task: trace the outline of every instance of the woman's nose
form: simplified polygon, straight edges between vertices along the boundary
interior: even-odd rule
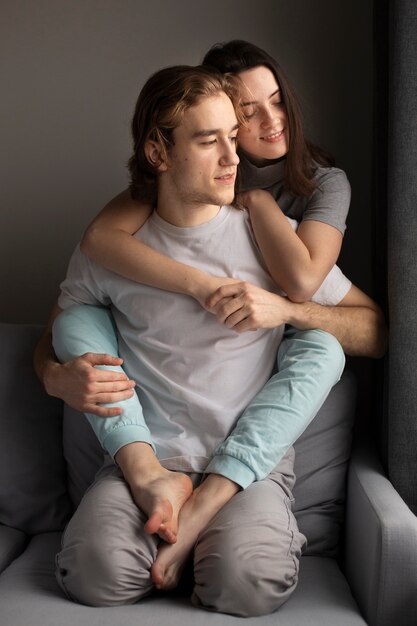
[[[262,115],[262,124],[268,126],[275,122],[276,120],[280,119],[280,113],[279,109],[273,109],[269,107],[267,107],[263,110]]]

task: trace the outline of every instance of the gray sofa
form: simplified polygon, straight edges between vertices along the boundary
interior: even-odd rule
[[[0,324],[0,465],[0,626],[105,626],[218,625],[255,624],[259,626],[393,626],[415,626],[417,622],[417,521],[384,475],[375,453],[366,441],[357,441],[351,456],[351,446],[355,409],[355,379],[348,371],[333,390],[319,414],[297,443],[295,510],[299,525],[308,538],[308,546],[301,560],[300,580],[294,595],[277,613],[265,617],[243,619],[199,610],[191,606],[186,586],[169,594],[158,593],[137,605],[112,608],[94,608],[73,604],[64,597],[54,579],[54,556],[59,548],[61,531],[101,462],[103,455],[84,417],[63,407],[61,403],[47,396],[37,380],[32,368],[32,352],[42,329],[33,325]]]

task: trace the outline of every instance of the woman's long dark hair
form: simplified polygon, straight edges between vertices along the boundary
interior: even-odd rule
[[[203,65],[212,67],[223,73],[239,74],[244,71],[260,66],[264,66],[271,70],[275,77],[280,88],[287,115],[289,134],[289,147],[285,167],[285,185],[293,194],[301,196],[309,196],[313,192],[317,185],[314,179],[315,164],[328,167],[334,164],[332,157],[306,139],[304,135],[302,111],[297,98],[293,89],[277,61],[266,52],[253,44],[242,40],[233,40],[228,42],[214,45],[206,54],[203,61]]]

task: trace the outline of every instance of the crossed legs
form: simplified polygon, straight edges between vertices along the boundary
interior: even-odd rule
[[[291,498],[293,453],[291,449],[273,473],[264,480],[254,483],[247,489],[236,494],[215,516],[200,534],[194,548],[194,571],[195,583],[192,600],[195,605],[211,610],[245,616],[258,615],[274,611],[289,598],[297,583],[299,559],[305,539],[298,529],[291,510]],[[144,531],[147,519],[134,502],[130,491],[119,470],[113,465],[107,465],[99,474],[96,481],[86,494],[65,532],[62,549],[57,558],[57,577],[61,586],[70,598],[81,603],[94,606],[109,606],[135,603],[155,589],[151,571],[160,548],[164,550],[163,561],[166,567],[181,561],[181,530],[176,544],[170,545],[161,543],[159,538]]]

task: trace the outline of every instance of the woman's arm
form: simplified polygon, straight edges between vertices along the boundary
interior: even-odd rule
[[[81,242],[81,251],[98,263],[110,270],[137,282],[173,292],[193,296],[203,307],[207,297],[223,284],[230,283],[230,279],[212,276],[196,268],[181,263],[161,254],[132,236],[145,222],[153,210],[150,205],[132,199],[129,190],[126,190],[110,201],[88,227]]]
[[[322,283],[324,279],[336,262],[339,255],[342,243],[342,234],[333,226],[315,220],[301,221],[296,234],[270,193],[263,190],[253,190],[242,194],[240,201],[248,208],[253,229],[267,266],[273,278],[280,288],[284,290],[290,299],[295,302],[303,302],[310,299]]]

